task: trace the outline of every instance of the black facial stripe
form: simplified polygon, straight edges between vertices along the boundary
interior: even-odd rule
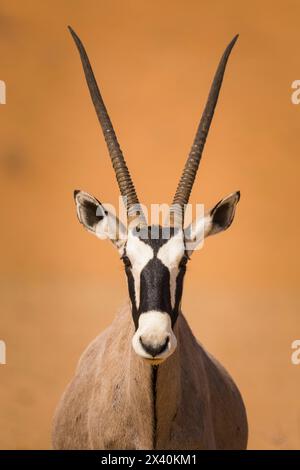
[[[126,248],[124,251],[123,260],[128,281],[128,288],[132,306],[132,313],[135,326],[137,330],[139,317],[142,313],[146,313],[153,310],[169,314],[171,318],[172,328],[174,325],[178,316],[183,289],[183,282],[186,269],[186,264],[188,260],[188,256],[186,250],[179,264],[179,271],[176,279],[175,292],[175,304],[173,308],[171,303],[170,278],[170,274],[169,270],[157,257],[158,250],[162,246],[175,234],[178,229],[170,228],[170,238],[151,238],[151,230],[157,230],[157,234],[162,236],[162,228],[158,226],[146,227],[134,234],[142,241],[153,249],[154,256],[143,269],[140,274],[140,298],[136,300],[135,293],[135,280],[131,270],[131,262],[127,259]],[[146,234],[148,238],[142,238]]]
[[[132,312],[133,320],[135,325],[135,329],[139,328],[138,327],[138,320],[139,316],[136,303],[135,288],[135,283],[133,275],[130,268],[128,268],[124,271],[126,271],[128,285],[128,289],[131,302],[132,306]]]
[[[177,318],[179,311],[180,304],[182,296],[183,288],[183,283],[186,270],[186,266],[185,265],[180,268],[180,269],[176,279],[176,284],[175,299],[175,303],[174,310],[176,313],[176,318]]]
[[[142,313],[153,310],[170,313],[171,315],[172,311],[170,289],[170,275],[169,271],[160,260],[155,257],[150,260],[141,272],[140,285],[140,301],[139,312]]]
[[[175,304],[173,309],[171,303],[170,280],[170,275],[168,270],[161,262],[160,273],[156,269],[156,263],[160,262],[154,257],[152,265],[149,265],[147,270],[141,272],[140,287],[140,304],[138,308],[135,295],[135,281],[130,268],[126,269],[130,299],[131,299],[133,320],[137,330],[139,317],[143,313],[154,310],[169,314],[171,318],[172,327],[174,326],[178,317],[181,299],[182,297],[184,276],[186,271],[185,265],[180,269],[176,279],[175,294]]]

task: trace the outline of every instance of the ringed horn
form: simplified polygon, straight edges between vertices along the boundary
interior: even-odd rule
[[[238,38],[237,34],[228,45],[220,61],[212,83],[208,98],[197,130],[195,138],[184,168],[178,185],[176,191],[171,208],[170,215],[171,223],[184,225],[184,216],[185,206],[188,202],[193,186],[199,165],[206,140],[214,113],[223,79],[226,66],[229,56],[234,45]]]
[[[80,55],[81,60],[86,80],[90,94],[107,146],[108,150],[116,176],[117,182],[126,207],[128,220],[129,222],[138,219],[140,225],[145,224],[145,219],[128,168],[118,141],[111,121],[106,108],[96,81],[88,56],[80,39],[71,27],[67,26],[74,40]]]
[[[79,52],[85,75],[86,80],[99,122],[101,126],[116,176],[120,191],[126,205],[128,220],[130,221],[138,219],[141,226],[146,223],[128,168],[100,92],[88,57],[84,47],[81,41],[73,29],[69,25],[69,29],[77,47]],[[238,36],[237,34],[228,45],[221,59],[214,77],[209,94],[196,134],[193,144],[181,176],[172,204],[170,214],[171,224],[184,224],[184,214],[185,206],[188,202],[199,166],[206,140],[214,113],[223,79],[225,70],[229,56]]]

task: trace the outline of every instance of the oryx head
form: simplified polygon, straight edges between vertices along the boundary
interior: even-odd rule
[[[153,363],[160,363],[174,352],[177,342],[173,331],[180,309],[186,266],[193,251],[203,238],[227,229],[231,224],[234,217],[236,205],[240,196],[238,191],[231,194],[222,200],[212,209],[185,228],[184,221],[185,207],[188,202],[198,168],[220,90],[227,61],[236,40],[237,36],[228,45],[220,61],[198,129],[175,194],[170,210],[170,223],[165,227],[154,227],[147,224],[125,161],[98,87],[86,52],[80,40],[74,31],[69,28],[79,51],[86,79],[94,106],[105,138],[121,195],[126,203],[128,225],[124,225],[94,197],[83,191],[75,191],[74,195],[79,221],[91,232],[102,238],[109,238],[117,248],[125,268],[135,330],[132,340],[133,348],[138,355]]]

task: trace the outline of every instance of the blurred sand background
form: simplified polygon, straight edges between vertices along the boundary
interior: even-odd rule
[[[117,203],[118,193],[111,166],[84,80],[79,57],[66,27],[70,23],[85,43],[141,199],[146,203],[170,202],[192,140],[218,60],[229,40],[238,32],[240,38],[231,56],[219,102],[191,200],[212,206],[222,197],[237,189],[242,191],[234,225],[227,232],[208,240],[203,250],[193,257],[186,279],[183,308],[196,336],[228,369],[239,386],[246,404],[250,429],[249,449],[300,449],[300,366],[291,365],[291,342],[300,338],[299,249],[299,139],[300,107],[291,104],[291,82],[300,78],[299,29],[300,2],[296,1],[226,1],[116,0],[12,1],[0,0],[0,78],[7,84],[7,104],[0,107],[1,260],[0,271],[0,337],[7,344],[7,365],[0,367],[0,448],[20,449],[49,448],[51,421],[54,410],[84,348],[109,323],[127,294],[123,270],[116,252],[109,242],[99,241],[84,231],[77,221],[72,194],[75,188],[85,189],[104,202]]]

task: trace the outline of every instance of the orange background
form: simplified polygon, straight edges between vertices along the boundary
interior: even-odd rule
[[[291,342],[300,337],[299,302],[299,223],[298,218],[300,150],[299,137],[300,107],[291,103],[291,82],[300,78],[299,27],[300,4],[296,1],[202,1],[198,0],[106,1],[2,1],[0,7],[0,78],[7,84],[7,105],[0,105],[0,172],[1,194],[0,336],[7,344],[7,365],[0,366],[0,448],[48,448],[53,411],[83,349],[112,319],[127,293],[122,266],[112,245],[88,235],[77,222],[72,194],[74,188],[85,189],[104,202],[117,203],[118,190],[102,136],[88,94],[77,52],[66,27],[70,23],[85,43],[141,199],[145,203],[170,201],[192,141],[218,60],[229,40],[239,31],[240,36],[230,59],[221,95],[191,200],[211,206],[228,193],[240,188],[241,199],[233,226],[227,232],[209,240],[202,251],[193,256],[186,279],[183,308],[196,336],[228,369],[239,386],[246,403],[250,429],[249,448],[300,448],[300,366],[291,365]]]

